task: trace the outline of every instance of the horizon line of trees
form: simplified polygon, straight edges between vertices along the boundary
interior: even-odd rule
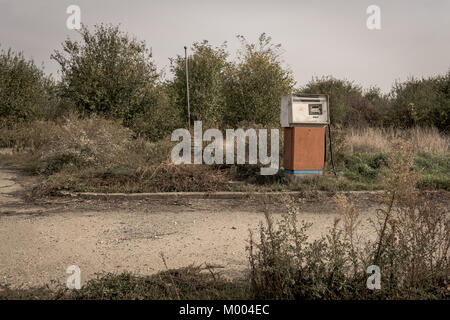
[[[173,78],[169,80],[164,79],[152,59],[152,55],[145,42],[137,40],[113,25],[100,24],[89,30],[85,25],[79,30],[81,41],[68,39],[50,57],[60,65],[61,80],[56,81],[37,67],[34,61],[25,59],[23,54],[8,49],[0,51],[0,120],[4,125],[41,119],[54,119],[75,111],[84,117],[94,113],[109,118],[118,119],[138,135],[144,135],[153,141],[162,138],[176,128],[187,126],[187,115],[185,58],[179,55],[170,59],[170,68]],[[296,87],[292,71],[283,65],[281,45],[273,43],[271,38],[263,32],[256,43],[250,43],[242,36],[237,36],[242,45],[234,61],[230,61],[226,43],[214,48],[207,40],[192,44],[192,55],[188,57],[191,112],[191,121],[202,120],[207,125],[221,128],[238,126],[242,123],[278,127],[281,95],[292,93],[320,93],[330,95],[331,123],[342,126],[393,126],[397,127],[432,126],[447,134],[450,128],[450,69],[442,75],[421,79],[411,78],[403,82],[395,82],[389,94],[383,94],[379,88],[373,87],[365,89],[351,81],[327,76],[313,79],[304,86]]]

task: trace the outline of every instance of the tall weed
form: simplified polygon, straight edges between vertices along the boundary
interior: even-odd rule
[[[441,204],[437,198],[415,189],[419,174],[412,169],[415,154],[412,145],[402,140],[393,142],[392,152],[386,160],[387,164],[382,169],[383,182],[387,187],[381,198],[377,217],[372,225],[377,235],[375,241],[364,240],[359,229],[360,221],[360,212],[344,195],[338,195],[335,199],[341,216],[335,220],[330,232],[318,240],[308,241],[307,230],[309,226],[296,220],[301,208],[296,199],[286,198],[282,200],[289,212],[277,223],[266,209],[266,224],[260,226],[258,239],[251,233],[248,249],[251,270],[250,279],[253,290],[262,298],[287,299],[360,299],[383,298],[393,299],[440,298],[448,297],[450,232],[449,210]],[[382,281],[381,290],[371,291],[366,286],[367,268],[372,265],[376,265],[380,268]]]

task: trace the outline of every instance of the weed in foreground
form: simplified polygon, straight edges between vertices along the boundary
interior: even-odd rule
[[[400,140],[393,143],[395,152],[391,153],[388,161],[389,167],[383,168],[383,177],[386,188],[382,201],[385,205],[378,210],[378,214],[375,226],[378,235],[373,256],[373,263],[381,267],[387,286],[386,290],[390,291],[393,296],[432,297],[449,294],[447,289],[450,273],[449,257],[450,241],[450,228],[449,209],[440,205],[436,195],[418,191],[414,188],[419,178],[419,174],[412,169],[415,154],[411,145]]]
[[[375,241],[363,241],[358,229],[360,212],[345,196],[337,196],[336,200],[341,216],[327,235],[318,240],[308,241],[307,233],[308,225],[296,220],[300,209],[295,200],[287,198],[284,201],[289,213],[283,216],[279,222],[275,223],[270,213],[266,210],[266,224],[260,226],[258,239],[251,233],[248,247],[251,271],[250,281],[253,292],[260,298],[288,299],[448,299],[449,267],[450,225],[448,208],[442,206],[436,198],[415,189],[419,173],[413,170],[414,151],[410,145],[403,141],[396,141],[393,145],[394,152],[388,157],[386,166],[381,169],[386,190],[383,194],[377,218],[373,223],[374,231],[377,236]],[[366,286],[367,275],[365,270],[371,265],[376,265],[381,269],[382,290],[370,291]]]

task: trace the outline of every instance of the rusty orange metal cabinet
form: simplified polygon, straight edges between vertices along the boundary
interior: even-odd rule
[[[325,141],[326,127],[312,127],[301,126],[295,127],[284,128],[284,158],[283,165],[286,172],[296,174],[318,174],[322,173],[324,168],[325,148]]]

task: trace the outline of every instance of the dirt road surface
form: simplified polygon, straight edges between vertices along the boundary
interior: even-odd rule
[[[140,200],[121,200],[109,201],[56,198],[27,202],[25,198],[26,192],[35,183],[34,179],[7,168],[0,168],[0,284],[16,288],[25,288],[58,283],[64,284],[68,276],[66,269],[72,265],[80,266],[83,283],[100,273],[130,271],[139,274],[151,274],[166,269],[159,253],[164,253],[169,268],[176,268],[194,264],[198,265],[206,263],[215,266],[216,270],[231,278],[242,276],[248,266],[246,248],[250,230],[256,231],[260,222],[265,219],[261,202],[246,200],[213,200],[202,199],[162,201]],[[311,239],[319,238],[331,227],[338,214],[331,199],[307,198],[298,219],[314,223],[308,233]],[[366,194],[358,203],[362,210],[362,229],[366,237],[373,237],[368,219],[374,217],[376,205]],[[273,204],[271,209],[276,219],[284,212],[279,205]]]

